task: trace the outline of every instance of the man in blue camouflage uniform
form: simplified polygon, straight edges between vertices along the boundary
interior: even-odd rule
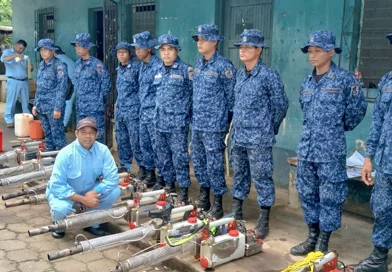
[[[15,108],[18,97],[20,97],[23,113],[30,113],[29,106],[29,87],[27,70],[28,68],[28,56],[23,54],[24,51],[28,44],[23,40],[19,40],[13,47],[4,51],[1,56],[1,62],[5,63],[7,80],[6,89],[6,104],[5,108],[4,117],[6,124],[8,128],[14,128],[14,120]]]
[[[54,56],[56,48],[52,39],[41,39],[38,43],[38,47],[34,50],[41,53],[40,54],[43,60],[39,66],[37,76],[37,89],[32,110],[34,116],[38,115],[42,125],[45,135],[45,142],[47,150],[54,150],[63,148],[67,144],[63,125],[65,102],[65,97],[67,89],[68,77],[66,66],[63,62]]]
[[[292,248],[291,255],[305,255],[312,250],[326,252],[331,234],[341,226],[341,208],[347,194],[346,153],[346,142],[344,132],[353,130],[362,120],[366,112],[367,105],[360,84],[352,73],[336,66],[331,60],[334,53],[340,54],[341,50],[335,43],[335,35],[329,31],[315,31],[310,36],[308,44],[301,48],[303,53],[307,53],[311,64],[314,68],[313,73],[306,78],[301,87],[299,100],[304,114],[303,129],[297,150],[298,158],[296,185],[302,205],[305,220],[309,228],[309,236],[306,241]]]
[[[119,161],[121,165],[119,172],[125,170],[130,172],[133,158],[134,156],[139,168],[139,177],[145,178],[143,172],[145,172],[143,164],[139,138],[139,119],[140,103],[138,94],[139,88],[138,80],[139,74],[140,63],[131,60],[132,56],[131,45],[126,42],[120,42],[112,52],[117,58],[119,62],[119,65],[117,69],[117,77],[116,86],[118,94],[115,106],[115,129],[119,155]]]
[[[192,161],[196,177],[200,185],[200,190],[198,202],[198,207],[209,212],[212,217],[219,218],[223,216],[222,203],[222,197],[227,191],[224,173],[224,162],[225,136],[228,131],[232,116],[232,111],[234,100],[234,90],[236,70],[231,62],[219,54],[217,47],[218,42],[223,41],[223,37],[219,35],[218,27],[215,25],[205,24],[199,26],[197,33],[191,37],[197,42],[198,50],[203,56],[197,63],[194,69],[193,82],[193,88],[194,92],[193,97],[192,124],[191,153]],[[214,201],[212,207],[210,203],[209,194],[211,186],[214,194]]]
[[[362,181],[369,186],[373,185],[372,170],[372,163],[373,157],[377,167],[375,183],[372,193],[370,204],[375,218],[373,229],[372,240],[374,245],[374,249],[370,256],[358,264],[354,265],[350,265],[350,271],[365,272],[388,272],[388,253],[392,246],[392,115],[392,72],[388,72],[381,80],[378,86],[379,90],[377,94],[373,112],[372,124],[366,146],[365,160],[362,171]],[[392,45],[392,33],[386,36],[386,37]]]
[[[140,145],[143,157],[143,163],[146,170],[146,177],[143,182],[149,187],[153,187],[157,181],[164,187],[164,183],[158,162],[156,153],[155,138],[155,127],[154,122],[155,106],[156,90],[152,85],[157,68],[161,66],[161,61],[153,52],[153,47],[157,45],[157,40],[152,37],[148,31],[147,31],[133,35],[134,42],[131,46],[135,47],[135,51],[137,58],[141,61],[139,73],[139,88],[140,110],[140,129],[139,133],[140,141]],[[155,167],[158,171],[158,178],[155,177]]]
[[[98,132],[99,134],[97,140],[103,144],[105,129],[105,104],[109,95],[111,87],[111,83],[109,74],[103,63],[101,61],[90,55],[90,48],[96,45],[91,42],[91,37],[89,33],[78,33],[75,40],[70,44],[75,46],[76,52],[81,58],[76,61],[75,70],[75,86],[74,86],[76,94],[76,117],[78,121],[87,117],[93,118],[97,122]]]
[[[193,68],[179,59],[178,54],[181,49],[178,43],[178,38],[170,34],[166,34],[159,37],[157,49],[160,51],[161,58],[163,62],[157,70],[154,80],[153,85],[156,90],[156,114],[155,118],[156,126],[156,147],[159,164],[162,168],[162,172],[166,185],[166,191],[169,193],[175,192],[175,181],[178,180],[180,189],[178,196],[178,201],[184,204],[188,204],[188,188],[191,184],[189,174],[188,135],[190,120],[192,97],[192,76]]]
[[[56,46],[55,56],[67,65],[67,69],[68,75],[73,85],[75,85],[75,61],[66,55],[65,54],[59,46]],[[66,100],[66,105],[64,115],[64,127],[67,127],[67,123],[68,124],[72,114],[73,107],[75,100],[76,96],[76,92],[74,90],[70,99]],[[69,90],[70,86],[68,86]]]
[[[234,173],[234,181],[231,192],[233,196],[233,211],[239,221],[243,221],[242,206],[243,200],[247,198],[249,193],[252,178],[257,192],[257,201],[260,208],[260,214],[255,229],[257,238],[265,239],[269,230],[269,217],[270,209],[275,200],[274,183],[272,177],[273,171],[272,147],[275,142],[275,137],[278,133],[280,125],[286,115],[288,107],[288,101],[283,84],[278,73],[263,63],[260,55],[265,45],[263,33],[255,28],[243,32],[240,37],[240,41],[233,46],[239,47],[239,59],[244,63],[244,67],[237,72],[235,90],[235,96],[231,140],[231,163]]]

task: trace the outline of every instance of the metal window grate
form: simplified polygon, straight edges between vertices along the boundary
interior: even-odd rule
[[[39,40],[45,38],[49,38],[55,41],[55,26],[54,7],[48,7],[50,8],[38,9],[40,10],[35,10],[35,44],[37,48],[38,42]],[[37,52],[36,55],[36,63],[37,67],[38,65],[41,60],[41,58],[39,52]]]
[[[358,69],[361,73],[363,77],[365,87],[370,88],[375,88],[383,75],[390,71],[390,64],[392,60],[392,46],[385,40],[385,36],[391,31],[390,27],[392,24],[392,1],[388,0],[365,0],[363,10],[360,43],[359,62]]]
[[[131,31],[132,35],[145,31],[149,31],[154,38],[156,34],[156,8],[155,1],[147,0],[127,0],[126,3],[127,7],[126,10],[130,12],[128,14],[131,18]]]

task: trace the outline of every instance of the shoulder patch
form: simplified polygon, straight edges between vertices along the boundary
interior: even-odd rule
[[[63,77],[64,73],[63,70],[58,70],[57,73],[58,77]]]
[[[189,66],[188,69],[188,76],[189,80],[193,80],[193,73],[194,71],[192,66]]]
[[[231,69],[227,69],[226,71],[225,69],[225,74],[226,78],[231,79],[233,77],[233,73]]]
[[[351,87],[351,93],[353,96],[357,96],[359,92],[359,85],[357,84],[353,84]]]
[[[103,74],[103,64],[101,63],[97,63],[96,67],[97,69],[98,74],[101,75]]]

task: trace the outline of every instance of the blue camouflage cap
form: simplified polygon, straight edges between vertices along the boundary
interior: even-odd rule
[[[134,35],[133,38],[133,42],[131,45],[131,46],[146,49],[154,47],[157,45],[157,40],[151,36],[150,32],[149,31],[145,31]]]
[[[124,41],[121,42],[117,45],[115,49],[112,49],[111,53],[113,54],[111,55],[115,55],[117,54],[117,50],[121,49],[125,49],[129,51],[132,57],[133,53],[132,55],[132,45],[130,43],[126,42],[122,42]]]
[[[73,41],[72,40],[71,45],[76,46],[74,45],[78,44],[82,47],[88,49],[95,46],[96,45],[92,42],[91,41],[91,35],[88,33],[80,33],[76,35],[76,37],[75,41]]]
[[[56,47],[53,40],[51,39],[40,39],[38,43],[38,47],[34,49],[37,53],[40,49],[41,48],[45,48],[50,50],[54,50],[54,51],[58,49]]]
[[[196,42],[199,36],[209,41],[223,41],[224,39],[224,37],[219,35],[219,33],[218,26],[213,24],[203,24],[198,26],[198,32],[191,37],[193,38]]]
[[[391,45],[392,43],[392,33],[391,33],[387,35],[386,38],[389,42]]]
[[[240,36],[240,40],[238,43],[234,43],[234,46],[238,47],[242,45],[247,45],[252,46],[259,47],[263,48],[265,45],[264,40],[264,36],[262,32],[256,29],[248,29],[250,30],[245,30]]]
[[[179,45],[179,42],[177,37],[171,34],[163,34],[165,35],[161,35],[158,39],[158,45],[154,48],[158,49],[162,46],[166,44],[177,49],[179,51],[183,50],[182,49]]]
[[[340,47],[336,46],[336,38],[334,34],[330,31],[324,30],[319,30],[310,34],[308,44],[307,44],[301,48],[302,52],[304,53],[308,53],[308,47],[311,46],[316,46],[321,48],[325,51],[329,51],[334,49],[337,54],[340,54],[342,51]]]

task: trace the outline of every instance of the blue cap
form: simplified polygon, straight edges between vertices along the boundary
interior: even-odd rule
[[[264,40],[264,36],[262,32],[256,29],[248,29],[250,30],[245,30],[240,36],[240,40],[238,43],[234,43],[234,46],[238,47],[242,45],[246,45],[258,47],[262,47],[261,48],[265,46]]]
[[[149,31],[145,31],[134,35],[133,38],[133,42],[131,45],[131,46],[136,47],[143,48],[141,49],[146,49],[154,47],[157,45],[157,40],[152,37]]]
[[[116,55],[117,54],[117,50],[121,49],[125,49],[129,51],[132,57],[132,45],[127,42],[123,42],[123,41],[119,43],[116,47],[116,48],[111,50],[112,55]]]
[[[163,34],[165,35],[161,35],[158,39],[158,45],[154,48],[158,49],[162,46],[166,44],[177,49],[179,51],[183,50],[182,49],[179,45],[179,42],[177,37],[171,34]]]
[[[82,47],[88,49],[95,46],[96,45],[92,42],[91,41],[91,35],[88,33],[80,33],[76,35],[76,37],[75,41],[73,41],[72,40],[71,45],[75,46],[75,44],[79,44]]]
[[[40,49],[41,48],[45,48],[50,50],[54,50],[54,51],[58,49],[56,47],[53,40],[51,39],[40,39],[38,43],[38,47],[34,49],[37,53]]]
[[[340,54],[342,51],[340,47],[336,46],[336,38],[334,34],[330,31],[324,30],[319,30],[310,34],[308,44],[304,45],[306,46],[301,47],[302,52],[304,53],[308,53],[308,47],[311,46],[316,46],[321,48],[325,51],[330,51],[334,49],[337,54]]]
[[[392,33],[391,33],[387,35],[386,38],[389,42],[391,45],[392,43]]]
[[[199,36],[209,41],[223,41],[224,39],[224,37],[219,35],[219,33],[218,26],[213,24],[205,24],[198,26],[198,32],[191,37],[193,38],[196,42]]]

